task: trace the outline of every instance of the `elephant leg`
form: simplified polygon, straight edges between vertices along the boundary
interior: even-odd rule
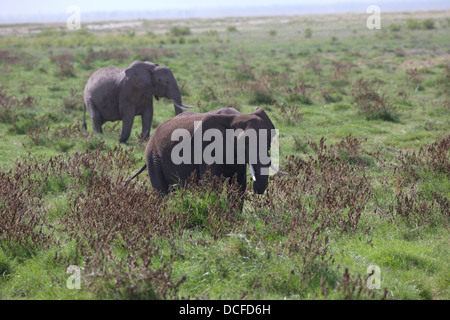
[[[126,143],[130,136],[132,130],[132,126],[134,121],[134,117],[135,117],[134,111],[132,111],[127,113],[122,116],[122,130],[120,139],[120,143]]]
[[[145,138],[149,138],[150,134],[153,116],[153,106],[150,107],[145,109],[141,117],[142,119],[142,137]]]
[[[241,193],[245,192],[246,188],[247,180],[246,173],[246,169],[245,165],[224,165],[223,170],[223,174],[225,178],[229,178],[229,185],[231,186],[236,182],[240,188]]]
[[[238,189],[234,189],[234,191],[227,194],[227,199],[233,204],[232,209],[242,213],[244,202],[244,194],[246,190],[247,179],[246,174],[246,170],[245,166],[241,166],[233,167],[231,172],[227,172],[230,178],[229,183],[229,187],[233,187],[233,186],[236,181]]]
[[[88,100],[86,104],[86,108],[87,108],[92,120],[93,126],[93,131],[98,133],[103,134],[102,127],[102,126],[105,121],[103,117],[95,106],[92,101]]]
[[[200,165],[200,166],[197,172],[200,172],[198,179],[211,179],[212,184],[211,185],[212,189],[217,192],[221,192],[222,188],[221,190],[222,184],[221,179],[225,178],[223,170],[223,165],[214,164],[210,165]]]
[[[163,172],[162,167],[160,162],[156,162],[152,164],[149,164],[152,162],[147,161],[148,165],[147,164],[148,173],[152,187],[157,190],[160,194],[167,194],[169,189],[169,185]]]

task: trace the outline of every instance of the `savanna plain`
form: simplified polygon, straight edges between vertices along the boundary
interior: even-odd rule
[[[312,15],[273,17],[83,23],[80,30],[68,30],[65,24],[0,25],[0,299],[450,299],[449,247],[450,45],[450,11],[381,13],[381,29],[369,30],[366,26],[367,14]],[[137,116],[128,144],[119,144],[121,122],[105,123],[103,136],[92,132],[92,121],[87,119],[88,131],[83,130],[83,89],[91,73],[104,66],[126,67],[135,60],[151,61],[170,68],[177,79],[184,104],[195,106],[195,113],[231,106],[246,114],[261,106],[280,132],[280,168],[290,175],[273,175],[263,196],[247,190],[242,211],[235,211],[233,189],[224,184],[222,189],[212,188],[210,179],[178,189],[163,197],[154,192],[145,173],[127,185],[126,181],[143,165],[146,142],[140,135],[141,119]],[[175,115],[171,100],[155,100],[152,133],[158,125]],[[80,290],[67,287],[69,265],[80,266]]]

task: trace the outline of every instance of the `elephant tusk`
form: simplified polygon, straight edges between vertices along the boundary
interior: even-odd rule
[[[181,105],[177,103],[173,100],[172,100],[175,106],[183,110],[189,110],[190,108],[194,108],[194,106]]]
[[[181,105],[183,106],[177,105],[177,107],[183,110],[190,110],[190,108],[194,108],[195,107],[191,106]]]
[[[271,168],[278,173],[288,175],[289,173],[282,171],[277,168],[272,164],[271,163]]]
[[[253,165],[251,164],[249,164],[250,170],[252,177],[253,181],[256,181],[255,171]]]

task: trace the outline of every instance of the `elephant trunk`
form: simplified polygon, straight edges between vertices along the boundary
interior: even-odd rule
[[[253,181],[254,179],[253,185],[253,189],[256,194],[263,194],[265,191],[268,185],[268,175],[266,174],[261,174],[261,172],[262,166],[257,164],[250,164],[250,172],[251,170]]]
[[[253,188],[256,194],[263,194],[268,185],[268,175],[269,169],[268,167],[264,167],[266,174],[261,174],[262,168],[264,168],[260,165],[256,164],[253,165],[249,163],[249,166],[252,178],[254,182],[253,184]],[[277,168],[272,164],[270,164],[270,167],[275,171],[280,174],[288,175],[288,173],[280,170]]]
[[[173,94],[168,94],[168,98],[171,99],[174,104],[176,116],[182,112],[182,110],[191,110],[189,109],[194,107],[190,106],[184,105],[182,103],[181,96],[177,87]]]

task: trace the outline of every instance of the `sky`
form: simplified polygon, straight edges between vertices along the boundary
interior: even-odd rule
[[[1,7],[0,11],[2,15],[15,15],[46,14],[65,13],[67,9],[70,5],[75,5],[79,7],[81,11],[89,12],[102,11],[114,11],[155,10],[172,10],[221,7],[233,7],[283,5],[290,5],[313,4],[321,5],[328,4],[336,5],[343,1],[335,0],[228,0],[224,1],[204,0],[125,0],[118,1],[107,0],[0,0]],[[384,1],[376,0],[360,0],[352,2],[359,3],[376,4]],[[394,0],[398,2],[408,3],[412,0]],[[424,4],[430,1],[423,0]]]
[[[96,12],[139,11],[143,12],[167,10],[198,10],[213,9],[220,11],[220,8],[225,8],[284,6],[295,6],[299,7],[304,6],[305,10],[311,10],[311,8],[328,8],[329,12],[347,10],[347,12],[352,11],[351,8],[357,8],[354,12],[373,4],[388,7],[395,3],[397,8],[404,11],[430,9],[450,9],[450,0],[228,0],[224,1],[208,0],[125,0],[118,1],[111,0],[0,0],[0,23],[14,21],[14,17],[22,17],[22,22],[26,22],[26,17],[42,17],[48,15],[58,15],[64,18],[68,14],[67,9],[72,5],[79,7],[81,14]]]
[[[291,0],[230,0],[223,1],[205,0],[133,0],[112,1],[110,0],[12,0],[0,0],[2,14],[29,14],[58,13],[65,12],[68,6],[75,5],[79,7],[81,11],[91,12],[96,11],[114,11],[155,10],[175,10],[197,8],[228,7],[271,5],[295,5],[302,3],[339,2],[334,0],[317,0],[313,1]]]

